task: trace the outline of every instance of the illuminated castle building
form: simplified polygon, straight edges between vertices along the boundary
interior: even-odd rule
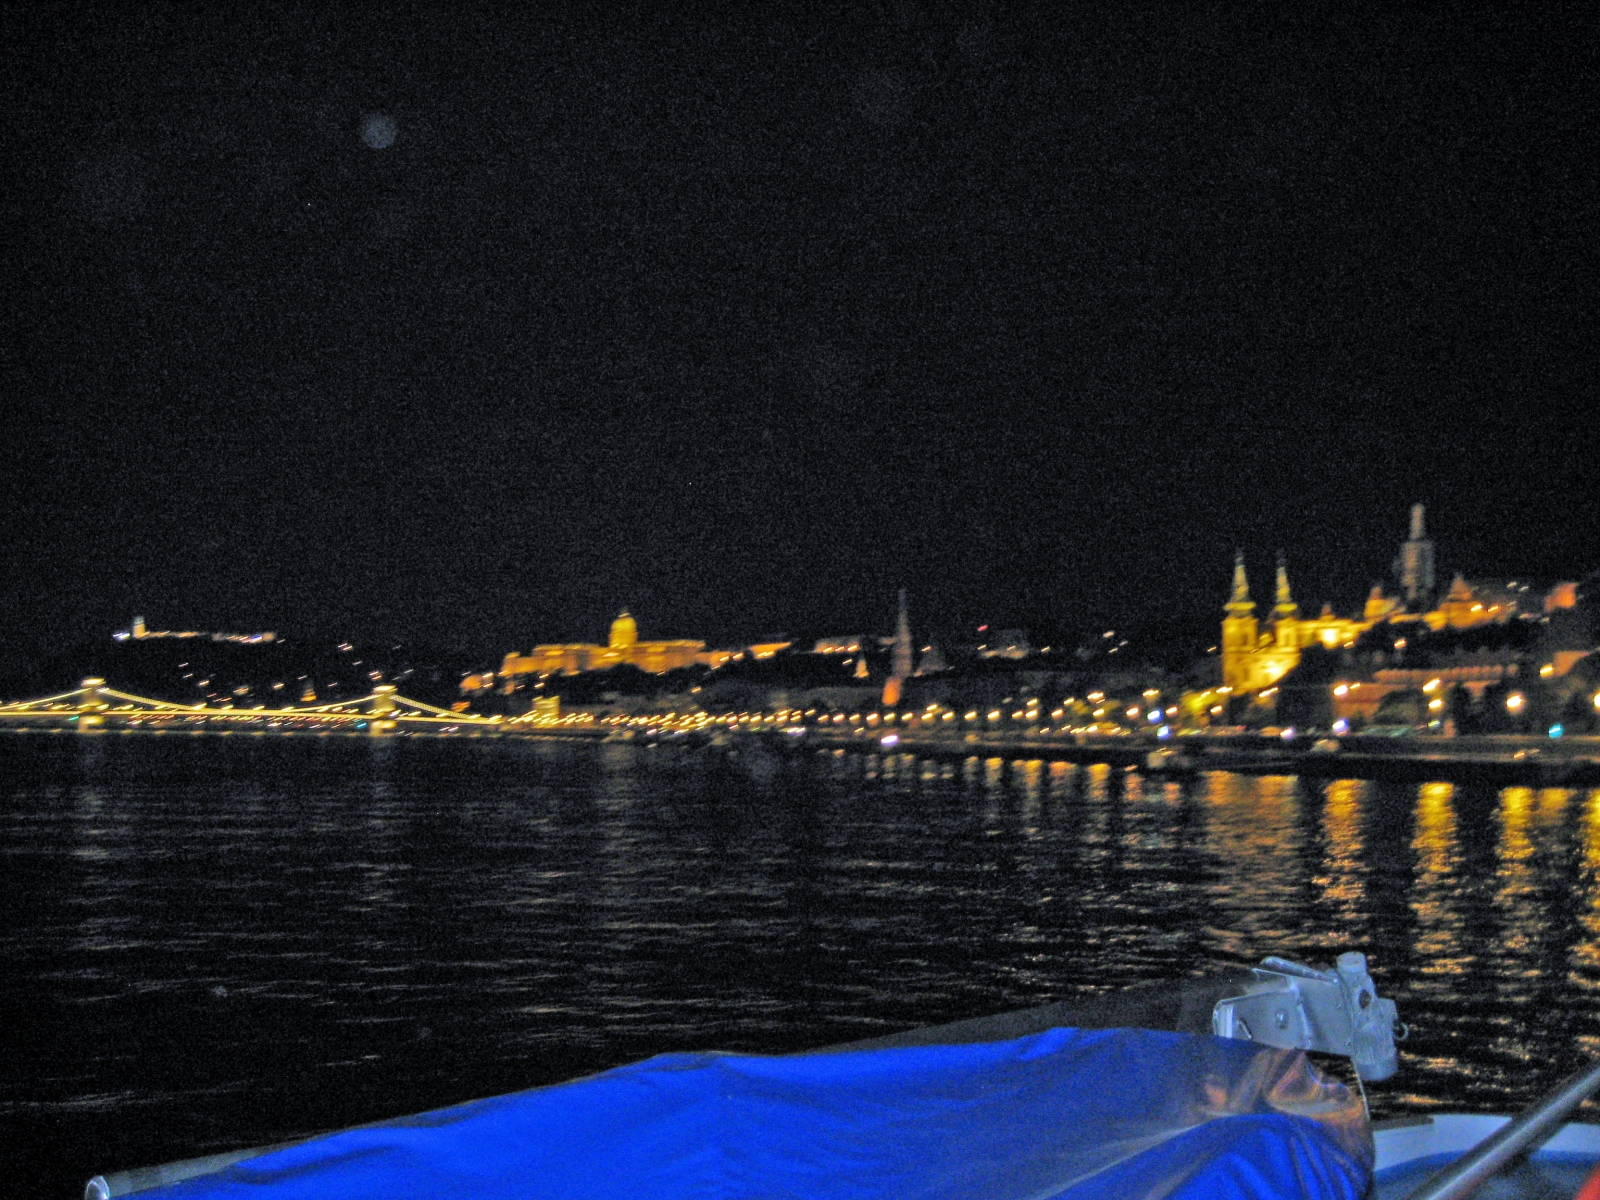
[[[1469,628],[1573,605],[1573,585],[1564,583],[1531,607],[1528,584],[1487,581],[1469,583],[1458,573],[1442,597],[1436,594],[1434,544],[1426,537],[1423,505],[1413,505],[1409,535],[1394,563],[1401,595],[1387,596],[1380,585],[1374,585],[1358,619],[1336,617],[1326,604],[1317,617],[1303,618],[1293,599],[1282,554],[1277,563],[1275,600],[1266,629],[1261,628],[1249,590],[1243,554],[1236,554],[1231,592],[1222,626],[1221,657],[1222,684],[1237,692],[1270,687],[1296,666],[1304,649],[1315,644],[1330,649],[1351,647],[1360,635],[1383,621],[1393,624],[1418,623],[1431,630]]]
[[[625,609],[612,623],[607,644],[538,644],[526,655],[507,653],[498,675],[509,684],[524,675],[570,675],[628,665],[653,674],[663,674],[672,670],[699,665],[715,668],[748,655],[758,659],[768,658],[789,646],[787,641],[764,642],[739,649],[708,649],[705,642],[697,640],[639,640],[636,620]]]
[[[709,661],[705,642],[692,640],[640,641],[636,620],[625,609],[611,625],[608,644],[537,644],[528,655],[506,654],[500,673],[506,679],[528,674],[574,674],[628,665],[656,674]]]

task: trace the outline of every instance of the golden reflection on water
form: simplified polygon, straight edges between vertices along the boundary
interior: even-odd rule
[[[1039,837],[1045,766],[1042,760],[1030,760],[1012,764],[1016,783],[1021,792],[1022,807],[1022,834],[1031,839]]]
[[[1568,979],[1574,987],[1591,994],[1600,993],[1600,788],[1589,792],[1583,804],[1581,881],[1586,900],[1577,917],[1577,923],[1585,937],[1573,947],[1569,957],[1570,967]]]
[[[1084,848],[1086,860],[1092,863],[1109,857],[1110,825],[1113,810],[1112,793],[1112,769],[1106,764],[1097,763],[1089,766],[1084,773],[1084,798],[1086,802],[1081,810],[1078,839]]]
[[[1135,803],[1145,798],[1146,778],[1141,772],[1125,772],[1123,777],[1124,801]]]
[[[1014,781],[1021,794],[1025,813],[1037,814],[1039,803],[1041,798],[1044,767],[1042,760],[1019,761],[1013,764]]]
[[[1097,806],[1106,802],[1112,769],[1108,764],[1096,763],[1087,767],[1086,798]]]
[[[1073,763],[1054,761],[1049,764],[1048,796],[1052,803],[1057,803],[1068,798],[1079,784],[1078,768]]]
[[[1600,872],[1600,789],[1593,789],[1587,796],[1584,805],[1584,868],[1592,880],[1594,873]]]
[[[1458,873],[1461,861],[1453,785],[1448,783],[1429,783],[1419,789],[1412,847],[1417,857],[1410,904],[1414,919],[1413,953],[1420,976],[1440,979],[1436,987],[1449,988],[1448,978],[1462,975],[1473,959],[1463,945],[1462,914],[1457,903]],[[1429,985],[1419,980],[1419,989],[1428,990]]]
[[[573,750],[537,778],[557,791],[533,801],[522,757],[462,793],[444,776],[358,773],[318,809],[281,802],[278,780],[230,782],[188,808],[145,800],[124,780],[105,798],[93,780],[43,796],[32,819],[58,839],[63,889],[38,943],[106,995],[122,995],[129,967],[186,981],[207,920],[231,971],[271,970],[318,996],[333,986],[323,958],[360,952],[350,995],[376,996],[375,977],[406,981],[425,958],[441,983],[392,982],[389,994],[477,1015],[475,1044],[491,1044],[512,1013],[550,1015],[520,1043],[607,1046],[616,1059],[691,1045],[784,1049],[842,1039],[858,1031],[967,1016],[1279,954],[1315,962],[1360,947],[1415,1034],[1402,1048],[1402,1074],[1373,1092],[1373,1105],[1512,1110],[1568,1068],[1574,1047],[1600,1054],[1600,792],[1203,775],[1183,783],[1108,767],[973,755],[943,766],[872,747],[871,755],[831,751],[784,766],[796,785],[726,796],[692,771],[643,777],[622,768],[642,751],[605,749],[592,776],[589,750]],[[279,960],[233,952],[241,928],[257,938],[304,938]],[[0,810],[0,834],[35,837],[25,806]],[[487,805],[518,834],[507,842],[486,821]],[[186,899],[199,879],[221,915]],[[267,865],[239,891],[235,877],[258,860]]]
[[[1303,913],[1297,897],[1301,876],[1299,860],[1303,833],[1297,820],[1296,778],[1280,776],[1248,777],[1222,773],[1207,774],[1201,796],[1206,812],[1203,848],[1218,871],[1207,889],[1214,915],[1228,920],[1227,926],[1212,931],[1226,957],[1247,961],[1275,953],[1296,953],[1303,940]]]
[[[1600,991],[1600,793],[1591,793],[1581,812],[1575,808],[1576,794],[1566,789],[1511,787],[1498,791],[1429,783],[1419,788],[1412,846],[1416,857],[1408,895],[1413,924],[1411,979],[1404,998],[1420,1013],[1426,1045],[1411,1049],[1413,1065],[1436,1075],[1451,1095],[1460,1098],[1504,1088],[1531,1094],[1546,1074],[1558,1073],[1571,1044],[1586,1045],[1577,993]]]
[[[1498,813],[1499,833],[1496,849],[1494,906],[1500,918],[1496,936],[1491,940],[1488,951],[1498,963],[1497,990],[1507,999],[1517,1003],[1530,998],[1528,988],[1518,981],[1532,982],[1538,975],[1535,935],[1542,918],[1533,871],[1535,849],[1531,828],[1535,813],[1536,796],[1530,788],[1512,787],[1500,792]]]
[[[1316,881],[1322,890],[1322,897],[1332,910],[1337,922],[1354,927],[1361,925],[1365,898],[1364,874],[1361,861],[1364,844],[1362,828],[1362,813],[1369,786],[1365,780],[1335,780],[1326,786],[1323,823],[1327,844],[1326,858]]]
[[[1202,777],[1192,794],[1199,807],[1199,847],[1208,877],[1194,908],[1203,954],[1247,962],[1272,953],[1315,959],[1335,948],[1364,948],[1417,1034],[1404,1049],[1405,1076],[1378,1103],[1490,1109],[1516,1107],[1507,1097],[1530,1097],[1562,1072],[1574,1049],[1600,1054],[1600,1016],[1581,997],[1600,996],[1600,792],[1430,783],[1411,788],[1349,780],[1316,783],[1286,778],[1254,778],[1217,773]],[[1144,785],[1145,810],[1164,793],[1153,780]],[[1160,849],[1147,837],[1139,845],[1149,853]],[[1129,785],[1126,800],[1142,793]]]
[[[1005,782],[1005,761],[997,756],[983,760],[984,776],[983,785],[986,792],[992,795],[1003,789]]]

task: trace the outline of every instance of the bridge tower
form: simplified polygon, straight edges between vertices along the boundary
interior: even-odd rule
[[[368,732],[370,736],[382,738],[392,734],[396,727],[395,716],[398,710],[395,701],[397,686],[390,684],[381,684],[374,687],[369,712]]]
[[[106,681],[100,677],[89,677],[82,680],[83,695],[77,706],[79,714],[73,719],[76,723],[75,728],[78,733],[95,733],[101,731],[106,719],[104,713],[110,706],[103,692]]]

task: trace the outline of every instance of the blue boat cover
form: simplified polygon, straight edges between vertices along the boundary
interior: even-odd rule
[[[1368,1188],[1374,1152],[1360,1101],[1316,1071],[1302,1054],[1224,1039],[1132,1029],[1057,1029],[1004,1042],[763,1056],[704,1053],[666,1055],[579,1080],[326,1135],[235,1164],[217,1173],[140,1194],[141,1200],[248,1200],[499,1197],[733,1200],[737,1198],[934,1198],[1131,1200],[1214,1198],[1359,1200]]]

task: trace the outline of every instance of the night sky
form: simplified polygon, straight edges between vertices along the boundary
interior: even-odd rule
[[[148,617],[152,628],[262,629],[508,650],[550,640],[597,640],[625,604],[648,639],[891,630],[895,588],[908,587],[917,624],[946,634],[985,620],[1064,640],[1114,626],[1154,640],[1204,638],[1220,617],[1235,545],[1247,550],[1259,600],[1281,546],[1303,607],[1351,609],[1388,570],[1413,501],[1426,501],[1443,573],[1574,579],[1600,566],[1595,374],[1600,18],[1595,5],[1429,6],[1406,14],[1336,5],[947,5],[580,7],[576,4],[197,11],[171,4],[15,6],[4,16],[3,159],[3,655],[17,660]]]

